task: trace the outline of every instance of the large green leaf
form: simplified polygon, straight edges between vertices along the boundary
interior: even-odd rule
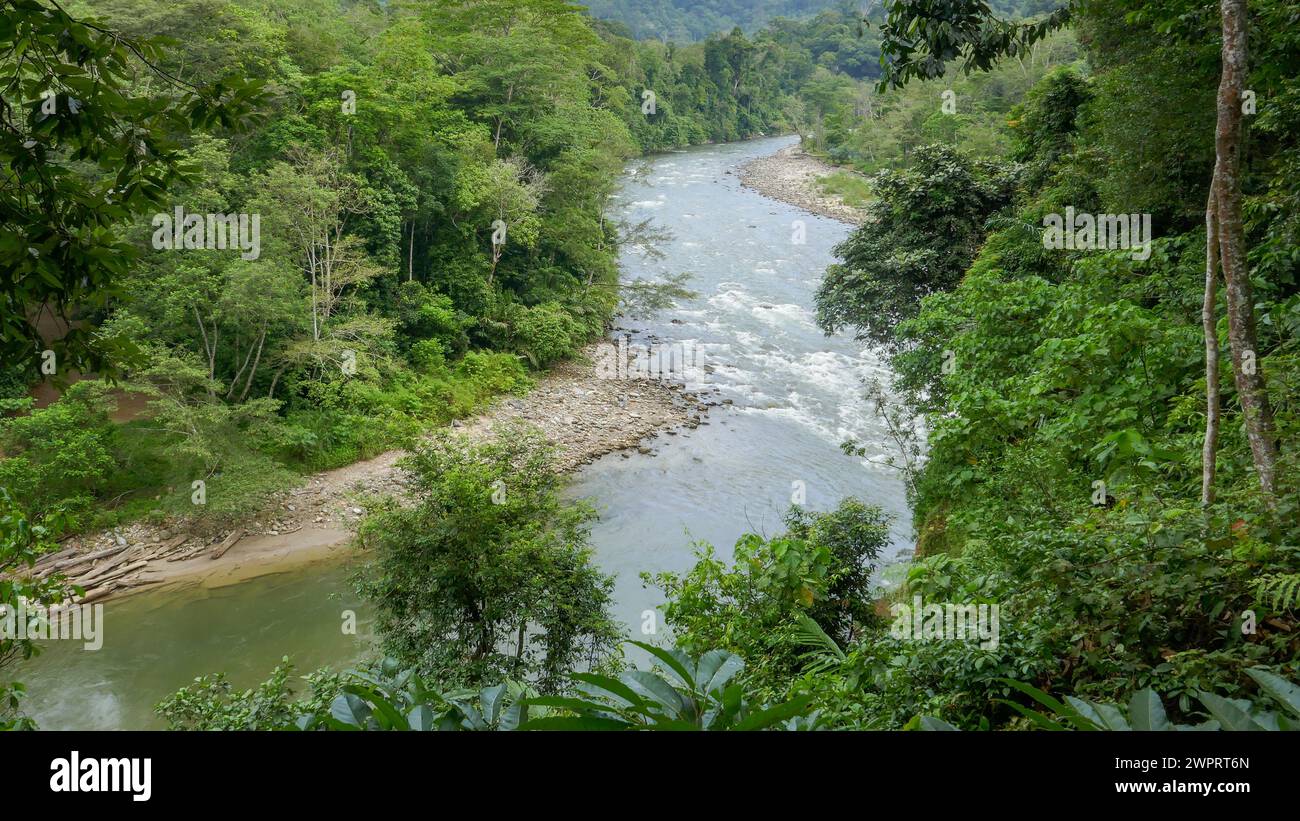
[[[1134,693],[1131,699],[1129,711],[1132,729],[1140,731],[1168,731],[1172,729],[1159,696],[1150,687]]]
[[[1250,731],[1266,729],[1255,722],[1245,708],[1240,704],[1211,693],[1203,692],[1198,692],[1198,698],[1206,707],[1214,718],[1218,720],[1224,730],[1231,731]]]
[[[405,719],[409,729],[415,731],[425,732],[437,730],[437,715],[426,705],[421,704],[410,710]]]
[[[921,731],[959,731],[958,728],[940,719],[929,716],[916,716],[907,725],[905,729]]]
[[[496,723],[506,696],[507,685],[503,683],[485,688],[481,691],[480,698],[481,709],[485,722],[490,725]]]
[[[1281,704],[1296,717],[1300,717],[1300,687],[1293,683],[1274,674],[1263,668],[1256,667],[1246,671],[1259,685],[1262,690]]]
[[[598,694],[592,691],[603,691],[631,706],[637,706],[645,703],[645,699],[621,681],[611,677],[592,673],[576,673],[571,675],[571,679],[585,685],[581,689],[593,695]]]
[[[1117,705],[1107,703],[1094,705],[1099,715],[1102,719],[1102,723],[1105,728],[1112,731],[1128,731],[1132,729],[1123,713]]]
[[[686,704],[679,692],[671,686],[668,682],[658,675],[647,671],[633,670],[621,674],[620,678],[632,688],[644,694],[667,710],[669,715],[674,718],[680,718]]]
[[[351,693],[342,693],[334,699],[331,705],[330,715],[340,723],[351,728],[362,729],[366,727],[371,715],[371,710],[361,698]]]
[[[725,658],[713,673],[704,685],[704,692],[709,693],[714,693],[723,689],[734,676],[744,669],[744,660],[739,656],[732,653],[727,653]]]
[[[1094,730],[1095,726],[1085,717],[1072,707],[1056,699],[1045,692],[1028,684],[1011,679],[1000,679],[998,680],[1027,695],[1050,709],[1077,729],[1082,730]],[[1065,729],[1059,725],[1050,727],[1035,721],[1046,729]],[[1027,717],[1031,717],[1026,713],[1022,712]]]
[[[735,731],[749,731],[765,729],[774,724],[804,713],[806,709],[812,700],[811,696],[803,695],[786,702],[754,713],[735,725]]]
[[[994,701],[1008,706],[1043,730],[1056,731],[1062,731],[1066,729],[1062,724],[1037,711],[1016,702],[1005,699],[998,699]]]
[[[689,691],[694,691],[696,687],[696,682],[687,666],[674,654],[662,648],[643,642],[632,640],[630,643],[643,649],[665,664],[681,681]]]

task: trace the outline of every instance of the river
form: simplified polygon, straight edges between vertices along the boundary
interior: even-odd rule
[[[656,437],[652,454],[611,454],[577,473],[569,495],[590,498],[601,514],[591,533],[598,565],[616,576],[614,616],[638,639],[651,622],[658,628],[652,639],[665,639],[661,616],[644,617],[662,603],[658,591],[642,587],[640,572],[685,571],[693,564],[693,543],[709,542],[726,558],[742,533],[779,534],[782,514],[800,492],[811,509],[828,509],[848,495],[877,504],[896,516],[888,562],[905,554],[911,529],[901,478],[889,464],[885,432],[862,393],[862,380],[888,374],[878,359],[846,336],[827,338],[815,327],[812,308],[816,285],[850,227],[762,196],[739,185],[738,166],[789,145],[794,138],[780,137],[673,152],[630,164],[615,207],[629,223],[652,218],[656,229],[671,233],[657,256],[626,248],[621,261],[625,278],[654,280],[686,271],[696,296],[647,321],[623,323],[632,344],[667,346],[694,344],[709,372],[702,378],[709,397],[721,401],[698,429]],[[50,642],[41,658],[16,670],[30,691],[25,707],[44,729],[159,728],[152,705],[198,675],[224,670],[238,688],[256,685],[286,654],[303,673],[324,665],[343,668],[368,655],[371,639],[365,612],[348,587],[349,566],[332,562],[215,590],[146,592],[106,604],[104,647],[91,653],[70,642]],[[850,436],[869,448],[865,458],[845,456],[838,445]],[[344,610],[358,612],[361,625],[355,636],[342,631]]]

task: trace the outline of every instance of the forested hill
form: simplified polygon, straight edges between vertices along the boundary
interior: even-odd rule
[[[805,18],[820,11],[840,6],[850,8],[859,5],[841,0],[585,0],[584,4],[595,18],[621,22],[635,39],[656,39],[675,42],[697,41],[738,26],[747,31],[755,30],[775,17]]]
[[[870,9],[875,20],[883,3],[849,0],[586,0],[580,4],[586,6],[593,17],[622,24],[634,39],[656,39],[668,42],[688,42],[702,40],[738,27],[748,33],[757,31],[776,18],[805,19],[827,10],[837,11],[851,18],[859,18]],[[993,0],[988,4],[998,14],[1007,18],[1026,18],[1049,11],[1061,5],[1057,0]]]

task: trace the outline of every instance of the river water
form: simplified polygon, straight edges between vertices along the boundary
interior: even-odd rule
[[[632,224],[648,219],[672,237],[659,243],[660,257],[629,247],[621,258],[625,278],[655,280],[686,271],[694,296],[648,321],[623,323],[633,346],[693,346],[706,371],[697,384],[716,405],[700,428],[655,438],[652,454],[610,455],[581,470],[568,493],[590,499],[601,513],[591,532],[598,565],[616,576],[614,616],[637,638],[665,639],[658,591],[643,586],[639,573],[689,570],[695,542],[709,542],[727,559],[737,538],[748,531],[771,535],[781,532],[781,515],[799,495],[811,509],[828,509],[848,495],[877,504],[896,516],[889,562],[904,554],[911,530],[901,478],[889,464],[885,432],[862,394],[862,380],[887,375],[880,361],[848,337],[826,338],[815,326],[812,309],[814,289],[849,227],[761,196],[740,186],[737,166],[790,144],[794,138],[781,137],[675,152],[632,163],[619,190],[617,209]],[[368,655],[371,639],[365,612],[348,587],[349,566],[335,562],[214,590],[143,593],[107,604],[104,647],[91,653],[70,642],[50,642],[41,658],[16,670],[29,689],[26,707],[43,728],[160,728],[152,709],[159,700],[203,673],[224,671],[239,688],[255,685],[287,654],[304,673],[326,664],[341,669]],[[844,456],[838,444],[851,437],[868,447],[866,458]],[[355,636],[343,633],[343,612],[358,612],[361,625]]]

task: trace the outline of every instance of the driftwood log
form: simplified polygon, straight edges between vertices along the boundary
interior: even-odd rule
[[[221,557],[237,543],[242,538],[246,531],[242,528],[236,528],[219,544],[211,551],[210,558],[215,560]]]

